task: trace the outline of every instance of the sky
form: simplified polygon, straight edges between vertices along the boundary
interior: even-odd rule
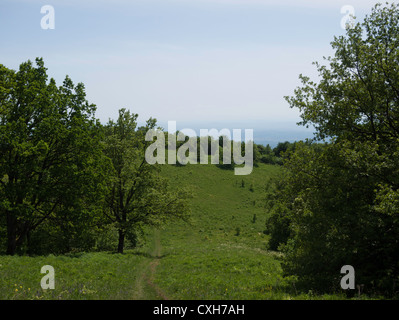
[[[270,0],[84,0],[0,0],[0,63],[9,68],[18,69],[20,63],[42,56],[50,76],[60,85],[67,74],[75,83],[84,82],[88,101],[97,105],[97,116],[104,124],[109,118],[116,119],[119,108],[126,108],[139,115],[139,120],[143,122],[152,116],[164,127],[168,121],[176,121],[179,127],[212,128],[216,126],[220,129],[230,127],[259,130],[271,129],[284,131],[288,128],[295,130],[300,119],[298,110],[290,108],[284,97],[291,95],[300,83],[298,79],[299,74],[309,75],[312,79],[318,79],[313,61],[323,62],[323,56],[334,55],[330,45],[334,37],[346,33],[340,24],[349,12],[342,11],[344,6],[351,6],[358,21],[362,21],[377,1],[361,0]],[[41,23],[47,12],[41,13],[41,7],[51,5],[54,9],[54,29],[43,29]]]

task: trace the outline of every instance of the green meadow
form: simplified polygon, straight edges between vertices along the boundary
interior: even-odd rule
[[[171,180],[171,185],[190,188],[193,195],[190,201],[192,211],[190,220],[186,222],[181,221],[170,223],[160,230],[148,229],[137,248],[127,250],[123,255],[110,252],[96,252],[41,256],[0,256],[0,299],[161,299],[224,299],[228,300],[241,299],[343,299],[343,295],[316,296],[310,292],[303,293],[297,292],[294,279],[283,277],[280,265],[280,253],[267,250],[268,236],[263,233],[268,212],[265,208],[264,195],[271,184],[270,180],[281,175],[281,166],[261,164],[255,168],[252,174],[245,176],[235,176],[233,170],[222,169],[214,165],[189,165],[183,166],[163,165],[160,173]],[[43,276],[40,272],[43,265],[52,265],[55,271],[55,289],[42,290],[40,283]]]
[[[188,223],[180,222],[169,226],[160,232],[161,256],[156,275],[156,283],[165,290],[166,295],[171,299],[225,299],[229,300],[240,299],[309,299],[313,298],[326,299],[343,299],[341,295],[315,296],[310,292],[304,294],[296,291],[294,279],[283,277],[280,265],[280,253],[267,250],[268,236],[263,233],[268,212],[265,208],[265,193],[271,186],[271,178],[277,178],[281,172],[281,166],[260,164],[249,176],[235,176],[233,170],[225,170],[213,165],[188,165],[183,167],[163,166],[163,173],[178,185],[186,185],[194,191],[192,202],[192,220]]]

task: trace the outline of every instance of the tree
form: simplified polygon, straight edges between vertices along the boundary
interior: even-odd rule
[[[286,274],[297,275],[304,287],[315,287],[321,290],[330,290],[338,285],[339,271],[344,264],[354,265],[356,272],[356,282],[365,284],[366,288],[386,294],[392,294],[399,280],[399,254],[398,250],[399,228],[398,220],[399,168],[399,5],[393,4],[389,6],[376,5],[362,23],[358,23],[343,36],[336,37],[332,43],[336,56],[326,58],[327,66],[315,63],[321,79],[316,83],[301,74],[302,86],[296,89],[294,96],[286,98],[290,106],[300,109],[303,125],[313,125],[316,130],[316,142],[329,138],[329,143],[321,145],[297,144],[285,159],[286,176],[280,193],[281,197],[275,212],[290,220],[288,238],[282,241],[285,253],[283,268]]]
[[[382,7],[378,3],[373,9],[371,15],[366,17],[362,24],[358,23],[352,28],[348,29],[345,36],[335,37],[332,46],[335,51],[335,57],[324,58],[330,63],[328,67],[315,62],[321,79],[319,83],[315,83],[305,76],[300,76],[303,86],[295,90],[295,96],[286,98],[291,107],[296,107],[301,111],[302,125],[315,124],[317,138],[322,139],[332,137],[354,141],[374,141],[386,146],[394,144],[399,136],[399,111],[397,106],[399,97],[398,48],[399,41],[398,12],[398,5],[393,4],[389,7]]]
[[[94,194],[101,184],[101,171],[96,167],[101,156],[98,146],[100,135],[99,124],[94,117],[95,106],[88,103],[85,97],[84,85],[80,83],[75,86],[69,77],[66,77],[62,86],[57,87],[53,78],[49,80],[42,59],[37,58],[35,68],[30,61],[21,64],[18,71],[11,70],[0,64],[0,215],[5,218],[7,234],[7,254],[13,255],[39,226],[60,214],[70,218],[81,219],[84,211],[76,211],[76,207],[83,206],[82,199],[90,200],[90,196]],[[67,213],[74,212],[73,216]]]
[[[259,145],[255,145],[257,148],[258,152],[254,152],[254,158],[258,158],[261,162],[268,164],[276,164],[281,165],[282,161],[280,157],[275,155],[275,154],[273,150],[269,144],[265,145],[267,146]]]
[[[284,142],[279,142],[275,148],[274,147],[273,151],[276,157],[281,157],[283,153],[287,151],[291,146],[291,143],[287,141]]]
[[[166,179],[159,176],[159,166],[148,164],[145,157],[145,151],[152,142],[145,141],[145,136],[147,131],[156,127],[155,119],[149,119],[144,127],[137,128],[137,120],[138,116],[125,109],[120,109],[117,121],[109,121],[105,128],[105,154],[112,162],[111,174],[106,191],[104,209],[104,213],[109,220],[116,225],[119,237],[117,252],[123,253],[127,233],[134,231],[148,225],[160,227],[169,220],[176,219],[187,219],[190,211],[188,206],[187,199],[189,195],[187,191],[180,189],[175,190],[170,187]]]

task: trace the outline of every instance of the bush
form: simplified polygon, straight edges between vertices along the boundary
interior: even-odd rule
[[[274,251],[278,250],[279,246],[286,243],[291,233],[290,230],[290,225],[289,210],[283,205],[278,203],[272,210],[269,216],[266,221],[266,228],[264,233],[271,236],[268,243],[268,249]]]
[[[272,154],[268,154],[266,155],[262,155],[260,159],[261,162],[266,164],[281,165],[283,164],[282,158],[280,157],[278,157]]]

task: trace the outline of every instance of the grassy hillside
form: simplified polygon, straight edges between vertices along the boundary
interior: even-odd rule
[[[158,267],[156,281],[162,287],[166,288],[171,298],[180,299],[248,299],[273,296],[278,293],[272,289],[281,286],[280,267],[275,254],[266,251],[267,237],[263,234],[265,218],[264,204],[262,197],[271,177],[279,174],[279,167],[262,165],[252,174],[247,176],[235,176],[233,170],[224,170],[212,165],[190,165],[183,167],[163,166],[163,174],[171,179],[172,183],[190,187],[194,193],[192,201],[192,220],[189,224],[182,222],[168,226],[161,234],[161,241],[163,257]]]
[[[277,166],[260,164],[249,176],[235,176],[234,171],[221,169],[213,165],[162,166],[160,174],[170,178],[172,185],[185,186],[193,190],[191,222],[170,223],[162,230],[149,230],[143,246],[134,250],[127,250],[124,255],[104,252],[57,256],[21,257],[0,256],[0,299],[276,299],[311,298],[311,295],[298,295],[290,279],[283,279],[278,254],[266,250],[268,238],[263,232],[267,213],[264,208],[263,198],[270,179],[279,175],[281,169]],[[40,281],[44,275],[39,272],[43,265],[52,265],[55,269],[55,290],[41,290]],[[333,296],[325,296],[317,298],[336,298]]]
[[[283,279],[278,254],[267,250],[268,237],[263,233],[267,213],[264,207],[263,197],[272,177],[278,177],[282,169],[277,166],[260,164],[249,176],[235,176],[233,170],[224,170],[212,165],[188,165],[184,167],[166,166],[162,167],[162,174],[169,177],[173,184],[190,187],[194,193],[192,201],[192,220],[190,224],[181,222],[168,226],[161,234],[162,258],[157,268],[156,283],[163,288],[170,299],[274,299],[311,298],[311,295],[300,295],[290,279]],[[324,296],[318,298],[335,298],[338,296]]]

